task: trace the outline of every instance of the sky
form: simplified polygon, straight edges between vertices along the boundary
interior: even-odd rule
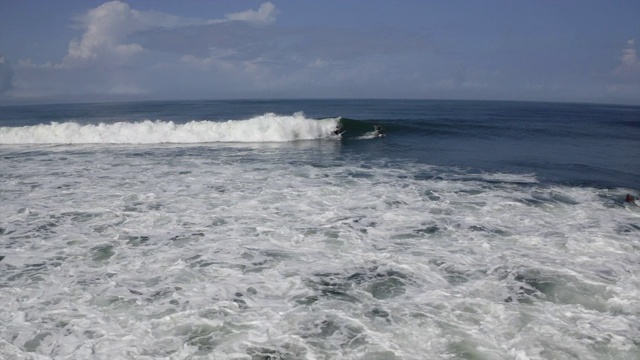
[[[84,0],[0,0],[0,104],[138,100],[352,98],[501,100],[603,103],[640,105],[640,0],[327,0],[279,0],[261,1],[239,0],[122,0],[106,1]]]

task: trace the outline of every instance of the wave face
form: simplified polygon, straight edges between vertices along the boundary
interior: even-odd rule
[[[82,124],[75,122],[59,122],[21,127],[0,127],[0,144],[145,144],[174,143],[261,142],[284,142],[327,138],[338,122],[339,118],[318,120],[307,118],[303,113],[299,112],[290,116],[286,116],[269,113],[246,120],[210,121],[192,121],[183,124],[160,120],[152,121],[104,123],[94,124]]]

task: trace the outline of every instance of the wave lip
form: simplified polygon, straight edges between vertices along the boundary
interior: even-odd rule
[[[203,143],[226,142],[286,142],[300,140],[310,140],[326,138],[335,127],[339,119],[307,119],[301,111],[289,116],[268,113],[245,120],[229,120],[225,122],[211,121],[192,121],[182,124],[177,124],[171,121],[155,120],[157,121],[146,120],[138,122],[118,122],[111,124],[89,124],[85,125],[74,122],[53,123],[22,127],[0,127],[0,144],[144,144],[167,143]]]

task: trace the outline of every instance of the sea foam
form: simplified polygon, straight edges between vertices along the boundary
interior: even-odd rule
[[[118,122],[110,124],[82,124],[75,122],[53,122],[49,124],[21,127],[0,127],[0,144],[125,144],[190,143],[239,142],[284,142],[327,138],[338,122],[337,118],[319,120],[307,118],[303,113],[299,112],[289,116],[268,113],[245,120],[211,121],[192,121],[182,124],[162,120],[133,122]]]

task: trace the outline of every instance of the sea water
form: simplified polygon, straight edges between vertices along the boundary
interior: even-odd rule
[[[627,106],[493,102],[345,100],[341,101],[208,101],[4,106],[0,114],[0,359],[639,359],[640,352],[640,207],[624,201],[625,194],[640,195],[640,108]],[[346,131],[341,138],[330,135],[338,124]],[[373,136],[376,123],[383,127],[384,137]]]

